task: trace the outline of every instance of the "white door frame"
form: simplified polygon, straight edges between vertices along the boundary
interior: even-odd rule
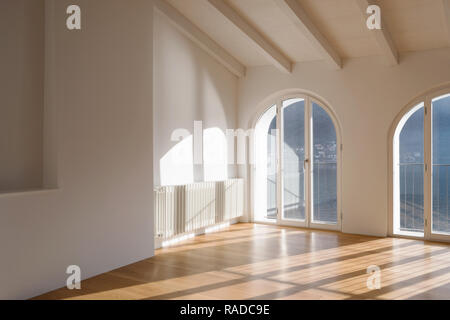
[[[450,235],[437,233],[433,233],[432,228],[433,174],[433,162],[432,153],[433,139],[432,134],[433,126],[432,121],[433,115],[432,100],[450,94],[450,86],[446,86],[428,92],[411,101],[396,117],[389,133],[388,168],[389,184],[388,188],[389,192],[388,200],[389,204],[388,223],[388,235],[391,236],[433,241],[450,242]],[[397,207],[398,187],[396,181],[398,177],[394,169],[396,165],[395,161],[399,146],[396,137],[397,129],[404,118],[408,116],[414,108],[423,103],[424,107],[424,163],[425,167],[424,178],[424,231],[423,235],[409,232],[399,232],[396,228],[396,218]]]
[[[278,205],[277,219],[272,222],[266,221],[262,223],[276,224],[284,226],[305,227],[315,229],[319,229],[341,231],[343,218],[342,209],[342,161],[343,147],[340,123],[331,108],[318,97],[302,91],[294,91],[265,102],[266,107],[276,105],[277,111],[277,128],[279,133],[277,139],[277,207]],[[313,201],[312,194],[312,185],[313,181],[312,176],[313,165],[312,148],[312,106],[314,102],[326,111],[333,123],[336,134],[337,154],[337,180],[336,184],[337,190],[337,224],[316,223],[312,221],[312,205]],[[291,99],[304,99],[305,103],[305,159],[309,159],[305,164],[306,169],[305,180],[305,221],[291,220],[282,218],[283,199],[282,191],[283,177],[283,156],[282,158],[283,126],[282,105],[284,101]],[[251,211],[254,212],[255,190],[256,168],[253,166],[250,171],[250,185]],[[269,108],[265,107],[252,124],[252,128],[255,128],[256,124],[260,118]],[[250,219],[255,222],[254,213]]]

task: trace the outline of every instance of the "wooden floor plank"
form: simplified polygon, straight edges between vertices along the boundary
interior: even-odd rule
[[[63,288],[35,298],[40,299],[232,299],[450,299],[450,245],[403,239],[369,237],[313,230],[253,224],[236,224],[220,232],[199,236],[168,248],[157,250],[154,257],[83,281],[81,290],[70,290]],[[371,291],[367,286],[367,268],[372,265],[380,266],[381,272],[381,289]]]

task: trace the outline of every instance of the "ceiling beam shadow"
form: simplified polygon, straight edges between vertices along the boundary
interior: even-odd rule
[[[450,0],[443,0],[441,1],[443,17],[446,30],[447,40],[447,42],[450,46]]]
[[[391,35],[383,18],[383,14],[381,14],[381,29],[375,29],[370,31],[377,42],[382,53],[386,58],[389,65],[397,65],[399,62],[399,54]],[[355,0],[360,9],[365,24],[369,16],[367,12],[368,7],[372,5],[378,5],[378,2],[375,0]]]
[[[292,62],[280,51],[276,48],[257,30],[251,25],[223,0],[208,0],[209,3],[240,30],[270,62],[280,70],[286,73],[291,73],[292,69]]]
[[[240,78],[245,76],[246,71],[246,67],[230,54],[222,47],[196,26],[185,17],[176,9],[164,0],[155,0],[155,10],[167,17],[175,26],[182,33],[199,46],[235,75]]]
[[[320,52],[323,57],[333,68],[340,69],[342,68],[342,60],[337,52],[321,32],[317,28],[297,0],[274,0],[280,8],[286,15],[310,42]]]

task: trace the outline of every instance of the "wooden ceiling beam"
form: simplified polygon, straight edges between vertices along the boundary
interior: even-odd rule
[[[337,69],[342,69],[342,60],[337,52],[329,42],[317,28],[303,8],[301,6],[297,0],[274,0],[280,8],[286,15],[302,33],[321,54],[326,61],[333,67]]]
[[[255,46],[273,65],[283,72],[288,73],[292,72],[292,62],[280,51],[271,44],[265,37],[223,0],[207,0],[210,4],[243,33]]]
[[[208,53],[231,72],[238,77],[244,77],[246,72],[246,67],[212,39],[205,33],[186,18],[176,9],[164,0],[155,0],[155,9],[169,19],[177,28],[181,32]]]
[[[370,31],[377,42],[380,48],[383,55],[385,55],[387,60],[390,65],[397,65],[399,62],[399,54],[391,35],[383,18],[383,15],[381,15],[381,29],[375,29]],[[359,8],[360,8],[365,24],[369,16],[367,12],[368,7],[372,5],[378,5],[378,2],[375,0],[355,0]]]

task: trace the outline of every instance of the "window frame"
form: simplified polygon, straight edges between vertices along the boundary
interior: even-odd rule
[[[450,242],[450,236],[432,232],[432,223],[433,169],[432,149],[433,143],[432,131],[433,129],[433,114],[432,101],[442,96],[450,95],[450,85],[445,85],[429,91],[416,97],[407,104],[396,117],[390,129],[388,139],[388,209],[388,236],[394,237],[414,239],[433,241]],[[397,176],[394,171],[396,158],[398,151],[397,137],[399,126],[411,115],[413,110],[422,103],[424,106],[424,163],[425,167],[424,176],[424,231],[423,235],[412,232],[399,232],[396,228],[396,196],[397,192],[396,187],[396,180]]]
[[[280,219],[281,213],[278,214],[278,219],[268,222],[255,221],[255,196],[256,166],[251,163],[248,176],[249,182],[250,215],[249,217],[250,221],[264,224],[276,224],[285,226],[306,227],[313,229],[318,229],[342,231],[343,225],[342,198],[342,169],[343,143],[341,125],[335,113],[324,100],[313,93],[301,90],[289,90],[281,94],[276,94],[271,97],[264,100],[261,104],[256,115],[250,123],[250,127],[254,130],[259,120],[272,106],[276,105],[277,127],[280,131],[278,141],[283,141],[283,128],[282,117],[283,101],[291,99],[305,99],[305,104],[307,121],[305,127],[305,133],[310,130],[312,121],[312,106],[314,102],[324,109],[332,121],[336,132],[337,179],[336,183],[337,203],[337,223],[334,225],[310,221],[312,218],[311,214],[312,196],[311,189],[313,184],[308,182],[305,197],[307,199],[305,221],[299,221],[284,219]],[[277,184],[282,185],[282,157],[280,156],[282,151],[282,144],[278,142],[277,151]],[[312,142],[305,139],[305,147],[308,151],[307,156],[310,160],[308,166],[308,170],[312,170],[311,154],[312,156]],[[277,187],[277,206],[281,209],[281,197],[280,193],[282,188]],[[314,137],[308,134],[310,140]],[[256,143],[252,143],[253,147]]]

